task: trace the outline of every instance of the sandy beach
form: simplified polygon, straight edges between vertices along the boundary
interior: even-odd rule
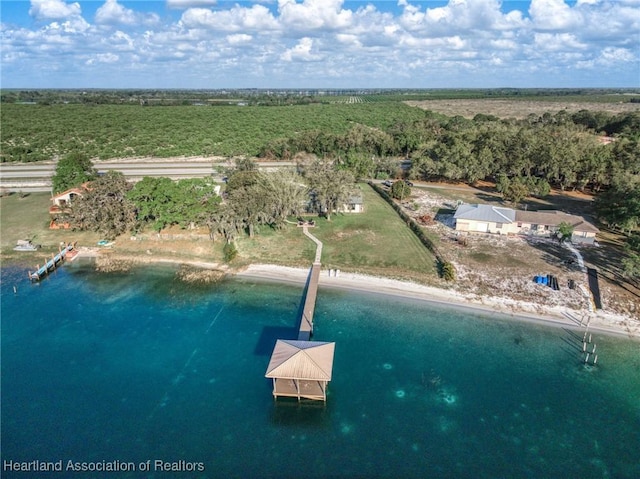
[[[432,302],[444,305],[475,309],[487,313],[498,313],[502,316],[524,321],[576,328],[585,328],[588,322],[590,331],[599,331],[604,333],[640,339],[640,321],[631,318],[600,311],[593,313],[587,311],[579,312],[565,308],[552,307],[505,298],[471,295],[466,295],[456,291],[385,278],[352,273],[334,272],[323,270],[320,276],[320,286],[354,290],[414,299]],[[256,264],[234,274],[241,278],[288,282],[302,284],[306,281],[309,273],[309,269],[260,264]]]
[[[633,318],[600,310],[593,312],[586,310],[582,311],[566,308],[516,300],[512,298],[471,294],[467,294],[451,289],[440,288],[375,276],[323,269],[321,273],[319,285],[323,287],[360,291],[431,302],[446,306],[471,309],[488,314],[498,314],[502,317],[520,321],[574,328],[584,330],[588,323],[590,331],[631,338],[640,339],[640,320]],[[184,261],[155,256],[129,257],[116,254],[110,255],[115,260],[131,261],[131,263],[165,263],[182,264],[197,268],[221,270],[236,277],[251,280],[257,280],[304,284],[307,280],[309,269],[267,264],[253,264],[241,269],[234,269],[225,264],[211,263],[199,261]],[[94,248],[80,248],[78,257],[93,258],[101,256],[101,250]]]

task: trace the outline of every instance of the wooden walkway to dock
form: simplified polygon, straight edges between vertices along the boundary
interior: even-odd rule
[[[46,262],[41,268],[38,264],[36,267],[36,271],[33,272],[29,271],[28,273],[30,281],[39,281],[48,274],[59,266],[67,257],[72,257],[75,253],[75,244],[69,243],[61,249],[57,255],[52,254],[52,258]]]
[[[320,263],[314,263],[312,266],[301,319],[299,329],[298,340],[309,341],[313,333],[313,318],[316,300],[321,266]]]
[[[316,253],[314,262],[311,269],[302,315],[299,328],[298,340],[309,341],[313,333],[313,318],[316,300],[321,267],[322,242],[312,235],[306,226],[302,230],[306,236],[316,243]]]

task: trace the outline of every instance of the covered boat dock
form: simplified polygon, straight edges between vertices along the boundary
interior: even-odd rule
[[[326,401],[327,384],[331,380],[335,345],[335,342],[327,342],[284,340],[279,339],[276,343],[265,377],[273,379],[273,397],[294,397],[298,399],[309,399]]]

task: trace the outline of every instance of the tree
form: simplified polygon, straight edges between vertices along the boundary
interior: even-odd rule
[[[633,234],[629,236],[624,248],[628,256],[622,260],[624,271],[624,276],[631,279],[640,279],[640,234]]]
[[[185,179],[175,182],[168,178],[155,178],[145,177],[133,187],[127,196],[136,206],[137,220],[146,223],[152,223],[155,230],[159,231],[167,226],[177,224],[183,227],[205,224],[208,217],[218,206],[221,200],[215,191],[215,184],[210,178],[194,179]]]
[[[595,206],[599,216],[603,220],[609,225],[620,229],[624,231],[630,232],[637,228],[640,224],[640,175],[635,175],[630,174],[614,179],[614,182],[608,190],[600,194],[596,199]]]
[[[310,185],[315,202],[320,213],[324,214],[329,222],[332,213],[342,204],[346,202],[350,193],[355,188],[355,181],[353,176],[350,172],[341,170],[335,170],[331,163],[320,161],[315,161],[305,169],[305,175]]]
[[[508,184],[503,185],[502,197],[507,201],[509,201],[517,205],[519,203],[526,197],[529,195],[529,190],[520,178],[517,177],[512,179],[508,180]]]
[[[240,188],[232,191],[229,196],[230,213],[234,215],[234,219],[241,228],[246,228],[250,238],[254,237],[256,227],[262,224],[268,224],[272,222],[271,208],[261,190],[260,185],[256,184],[244,188]]]
[[[127,194],[131,187],[122,173],[114,171],[109,172],[91,183],[88,190],[83,196],[76,200],[72,206],[70,217],[72,224],[79,229],[99,232],[107,239],[113,239],[123,233],[132,229],[136,222],[135,213],[135,205],[127,198]]]
[[[233,241],[238,233],[243,227],[243,223],[241,219],[238,219],[236,212],[235,213],[228,203],[222,205],[215,211],[210,214],[206,220],[206,224],[209,229],[209,234],[212,241],[215,241],[216,234],[221,234],[227,243],[229,243]]]
[[[229,194],[233,190],[245,188],[253,185],[258,182],[259,174],[258,170],[238,170],[229,175],[227,182],[226,190]]]
[[[173,194],[172,190],[174,185],[171,179],[164,177],[159,178],[145,177],[135,185],[132,190],[130,190],[127,196],[136,206],[137,220],[143,223],[151,223],[155,231],[160,231],[167,225],[168,219],[167,210],[170,208],[173,201]]]
[[[402,200],[409,197],[411,194],[411,189],[407,183],[402,180],[398,180],[393,183],[391,187],[390,192],[391,196],[396,199]]]
[[[558,225],[557,234],[560,243],[563,243],[571,239],[573,234],[574,229],[573,225],[572,225],[567,222],[562,222]]]
[[[308,202],[309,198],[309,188],[303,181],[302,177],[294,171],[285,171],[261,173],[258,179],[258,194],[264,197],[269,206],[271,216],[274,226],[279,226],[290,215],[297,215],[304,209]]]
[[[225,262],[230,262],[234,259],[235,259],[238,253],[237,249],[234,243],[233,242],[229,242],[224,245],[223,250],[224,258]]]
[[[446,281],[455,281],[456,277],[456,272],[453,263],[446,261],[441,264],[441,274],[443,278]]]
[[[74,152],[62,158],[58,161],[54,175],[52,178],[52,184],[54,193],[59,193],[80,185],[86,182],[94,180],[98,177],[97,173],[90,159],[86,156],[80,153]]]

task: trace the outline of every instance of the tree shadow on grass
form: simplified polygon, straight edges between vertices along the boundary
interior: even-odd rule
[[[636,297],[640,297],[640,284],[629,279],[623,275],[622,262],[624,258],[624,253],[619,245],[606,241],[598,247],[594,246],[581,247],[580,251],[586,262],[596,269],[600,277],[605,279],[609,282],[625,290]]]
[[[540,238],[528,236],[526,239],[528,245],[542,252],[541,259],[551,265],[561,268],[567,272],[572,272],[579,271],[580,268],[573,253],[567,248],[563,246],[557,241],[547,238]]]

